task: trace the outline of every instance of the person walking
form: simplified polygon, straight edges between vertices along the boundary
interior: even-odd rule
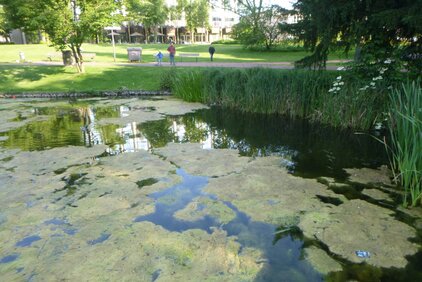
[[[212,44],[211,44],[209,48],[210,58],[212,62],[213,60],[213,56],[215,52],[215,49]]]
[[[172,41],[170,45],[167,49],[167,50],[169,53],[170,65],[175,65],[175,59],[176,49],[173,42]]]

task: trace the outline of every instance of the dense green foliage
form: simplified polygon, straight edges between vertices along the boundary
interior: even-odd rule
[[[420,81],[416,82],[404,84],[403,87],[391,92],[390,97],[391,102],[390,119],[390,126],[392,143],[391,158],[394,171],[398,173],[395,178],[398,183],[405,189],[404,204],[406,205],[410,203],[413,206],[422,203],[422,155],[422,89]]]
[[[4,8],[1,4],[1,1],[0,4],[0,36],[4,37],[7,41],[8,43],[9,39],[10,25],[8,21],[7,17],[5,13]]]
[[[179,0],[179,2],[183,2],[183,9],[185,13],[187,26],[188,30],[192,33],[191,43],[195,41],[195,28],[208,28],[208,21],[209,15],[208,4],[208,0]]]
[[[339,48],[347,50],[357,45],[359,53],[357,59],[367,62],[382,61],[388,58],[398,61],[406,61],[410,69],[416,68],[421,72],[422,48],[421,38],[422,28],[422,18],[420,14],[422,7],[422,0],[405,0],[401,1],[387,0],[298,0],[294,6],[301,19],[297,24],[284,27],[303,41],[306,47],[312,50],[312,54],[298,61],[299,66],[323,68],[329,52],[331,48]]]
[[[142,23],[145,29],[145,39],[147,43],[149,40],[149,30],[153,28],[155,40],[153,41],[157,42],[158,27],[164,23],[166,19],[166,10],[164,0],[156,0],[152,1],[148,0],[127,0],[129,14],[128,18],[136,22]]]
[[[278,24],[287,19],[288,11],[276,5],[273,5],[269,7],[265,7],[262,1],[248,0],[239,0],[238,2],[240,14],[241,14],[240,22],[234,26],[233,33],[233,37],[246,47],[263,47],[268,50],[274,47],[280,40],[281,31],[278,26]]]
[[[172,84],[166,79],[166,84],[172,88],[174,95],[188,101],[202,102],[209,104],[219,104],[227,107],[239,109],[246,112],[265,113],[270,114],[274,113],[311,119],[335,126],[365,129],[371,128],[375,122],[383,118],[382,113],[386,111],[388,88],[372,89],[365,91],[358,90],[364,87],[365,81],[356,80],[351,76],[339,77],[340,72],[287,71],[261,68],[252,69],[208,69],[198,72],[185,72],[172,76]],[[332,91],[334,83],[343,85],[338,90]]]
[[[8,18],[14,28],[24,28],[24,30],[37,30],[45,32],[54,46],[58,49],[62,50],[70,48],[77,67],[79,72],[84,72],[83,59],[81,52],[81,45],[88,39],[96,36],[107,25],[111,23],[113,19],[112,14],[117,10],[117,2],[112,0],[25,0],[1,0],[0,4],[3,4]]]

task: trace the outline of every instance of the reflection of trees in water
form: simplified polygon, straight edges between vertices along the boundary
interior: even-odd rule
[[[107,145],[111,147],[124,143],[124,138],[116,133],[119,127],[118,125],[108,124],[106,125],[101,126],[100,130],[103,142]]]
[[[19,148],[23,150],[43,150],[48,148],[59,147],[67,145],[72,145],[79,146],[84,144],[80,132],[80,127],[84,124],[78,113],[71,109],[66,110],[60,109],[52,109],[48,108],[48,110],[38,111],[33,112],[44,115],[53,115],[48,120],[31,122],[19,128],[12,130],[2,135],[5,136],[9,136],[7,140],[3,142],[3,145],[10,148]]]
[[[116,118],[120,117],[120,108],[117,106],[113,106],[115,107],[95,107],[93,110],[94,113],[97,120],[100,120],[104,118]]]
[[[368,135],[357,135],[349,131],[341,131],[315,124],[311,124],[304,121],[284,119],[279,116],[248,114],[226,109],[214,108],[176,117],[172,116],[160,120],[137,124],[133,122],[124,127],[113,125],[97,126],[96,121],[104,118],[119,117],[131,110],[126,107],[104,107],[92,108],[87,105],[59,108],[35,108],[34,113],[40,115],[51,115],[47,121],[31,122],[20,128],[1,134],[10,137],[1,143],[6,146],[26,150],[38,150],[69,145],[82,146],[92,146],[98,144],[106,144],[113,150],[121,152],[126,151],[147,150],[153,147],[162,147],[171,142],[183,142],[202,143],[204,148],[229,148],[239,150],[240,154],[250,156],[265,156],[275,154],[280,155],[291,169],[303,176],[313,177],[319,175],[345,177],[344,167],[378,166],[386,161],[384,148]]]
[[[202,123],[199,123],[197,119],[193,116],[185,116],[174,119],[174,123],[178,123],[184,125],[185,134],[184,135],[180,141],[185,142],[200,143],[206,140],[210,134],[209,130],[206,124]]]
[[[318,124],[312,124],[302,120],[294,120],[273,115],[246,114],[241,112],[219,108],[214,108],[210,110],[204,110],[197,113],[188,115],[195,117],[197,123],[206,123],[211,130],[213,148],[229,148],[238,149],[242,155],[255,156],[262,156],[276,154],[286,157],[301,175],[312,177],[316,175],[329,175],[341,177],[345,175],[343,168],[347,167],[378,166],[386,161],[384,148],[369,135],[358,135],[353,132],[345,130],[337,130]]]
[[[116,130],[119,126],[103,126],[99,131],[95,123],[99,118],[110,117],[119,117],[120,113],[118,107],[107,107],[95,109],[86,105],[69,105],[58,107],[36,107],[31,110],[34,116],[48,116],[48,120],[30,122],[23,126],[1,134],[3,136],[8,136],[7,140],[2,142],[3,146],[11,148],[19,148],[23,150],[44,150],[49,148],[60,147],[69,145],[78,146],[92,146],[96,144],[108,143],[113,145],[122,143],[123,139],[116,134]],[[104,136],[106,141],[102,141]]]
[[[153,148],[162,147],[168,143],[177,141],[177,138],[174,132],[171,130],[173,125],[171,119],[167,118],[167,119],[160,120],[152,122],[148,122],[137,125],[137,129],[144,135]]]

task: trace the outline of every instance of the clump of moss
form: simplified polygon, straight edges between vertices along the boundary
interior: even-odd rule
[[[146,178],[148,179],[144,179],[136,182],[136,185],[137,183],[139,189],[140,189],[145,186],[150,186],[158,182],[158,180],[154,178]]]

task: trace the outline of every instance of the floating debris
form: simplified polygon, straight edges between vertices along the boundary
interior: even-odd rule
[[[370,252],[366,251],[358,250],[356,252],[355,250],[356,255],[361,258],[370,258]]]

